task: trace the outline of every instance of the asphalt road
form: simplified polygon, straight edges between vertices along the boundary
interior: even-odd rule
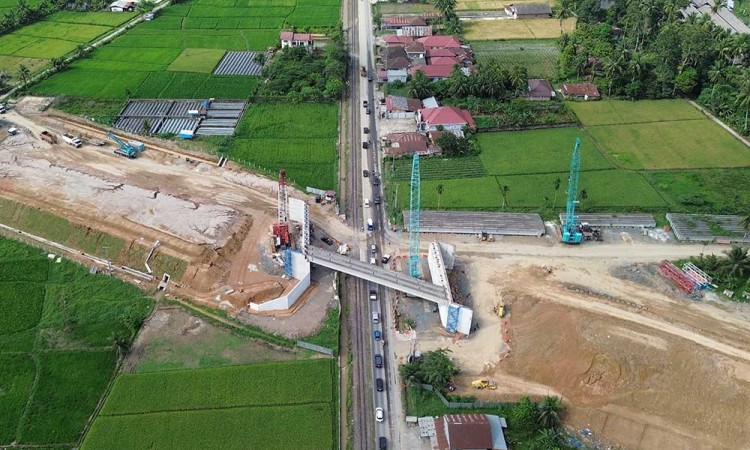
[[[360,75],[360,66],[366,67],[368,74],[375,78],[372,50],[374,39],[372,33],[370,3],[364,0],[351,0],[349,11],[349,40],[351,53],[349,104],[349,146],[347,170],[347,211],[351,225],[366,237],[366,245],[354,250],[354,256],[368,262],[373,256],[379,266],[384,242],[383,229],[385,223],[382,205],[374,205],[373,199],[376,194],[382,195],[382,185],[375,186],[374,181],[380,174],[375,116],[377,112],[374,94],[374,83]],[[350,279],[348,285],[351,304],[350,331],[353,359],[353,417],[354,449],[377,449],[379,438],[384,437],[391,443],[390,404],[388,394],[389,381],[387,372],[390,362],[386,356],[384,340],[375,340],[374,335],[375,330],[384,335],[387,327],[382,320],[373,323],[373,313],[377,312],[380,319],[385,311],[384,296],[386,290],[374,284],[359,280]],[[375,368],[374,357],[377,353],[384,357],[384,367]],[[375,417],[375,408],[384,409],[384,422],[376,422]],[[376,379],[382,379],[386,390],[381,392],[376,390]],[[369,293],[374,290],[379,300],[369,301]],[[367,223],[370,218],[373,223],[373,231],[368,230]],[[372,255],[370,247],[372,243],[376,245],[376,253]],[[371,175],[365,178],[362,171],[366,169]],[[370,113],[362,104],[366,99]],[[362,142],[368,142],[368,149],[363,148]],[[365,134],[363,127],[369,127],[369,133]],[[365,207],[365,199],[369,200],[370,206]]]

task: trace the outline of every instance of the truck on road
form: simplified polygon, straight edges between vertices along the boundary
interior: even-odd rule
[[[367,221],[367,229],[368,231],[372,231],[374,230],[374,226],[373,221],[371,218],[368,218]]]
[[[80,148],[82,144],[82,142],[80,138],[67,133],[64,133],[62,136],[63,141],[70,145],[75,147],[76,148]]]
[[[40,135],[41,139],[50,143],[51,144],[55,144],[59,141],[57,141],[57,137],[53,134],[47,131],[42,131]]]

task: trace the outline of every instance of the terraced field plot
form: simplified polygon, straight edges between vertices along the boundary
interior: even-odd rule
[[[25,26],[6,35],[0,37],[0,70],[7,72],[13,79],[17,79],[19,66],[24,65],[33,73],[45,68],[51,59],[64,56],[73,52],[78,45],[85,44],[111,31],[118,26],[134,17],[134,13],[113,14],[108,12],[66,12],[54,13],[41,21]]]
[[[561,26],[560,20],[552,19],[529,19],[507,20],[508,19],[463,21],[466,39],[472,40],[525,39],[551,39],[559,37],[563,33],[569,33],[575,30],[576,22],[576,18],[564,19]]]
[[[333,448],[335,440],[333,365],[330,359],[305,360],[203,369],[125,374],[118,378],[101,412],[95,421],[81,448],[86,449],[115,449],[130,448],[189,449],[212,448],[220,441],[222,448],[235,449],[249,448],[280,449],[294,448],[311,449]],[[289,424],[294,424],[294,432],[289,432]]]
[[[554,40],[508,40],[504,41],[472,41],[471,45],[479,62],[493,60],[500,64],[504,68],[510,69],[514,66],[519,65],[526,66],[530,77],[553,78],[557,75],[557,63],[559,56],[559,51]]]
[[[236,137],[230,148],[229,157],[250,167],[276,177],[281,166],[286,169],[288,179],[302,188],[307,186],[323,189],[335,189],[337,177],[337,152],[336,148],[338,115],[337,105],[312,104],[253,104],[249,106],[237,128]]]
[[[257,81],[251,76],[215,76],[210,74],[227,51],[265,50],[278,43],[279,32],[282,27],[321,28],[337,26],[339,20],[340,0],[270,0],[259,2],[243,0],[192,0],[187,2],[170,6],[161,11],[154,20],[142,23],[84,59],[73,64],[70,69],[38,84],[33,90],[39,94],[107,98],[192,98],[245,99],[254,93]],[[169,71],[177,74],[164,74]]]
[[[613,101],[584,103],[572,103],[571,107],[599,147],[618,165],[624,168],[642,170],[735,167],[750,167],[750,149],[683,100],[668,100],[664,101],[640,102]]]
[[[144,297],[138,289],[110,277],[89,275],[87,268],[65,261],[56,263],[46,257],[46,252],[0,238],[0,314],[0,393],[0,446],[16,443],[40,446],[74,447],[85,424],[105,390],[116,366],[115,338],[130,343],[140,324],[152,308],[152,301]]]

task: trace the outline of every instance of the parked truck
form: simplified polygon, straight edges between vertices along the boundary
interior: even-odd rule
[[[80,148],[82,144],[82,142],[80,138],[67,133],[64,133],[62,136],[63,141],[68,144],[75,147],[76,148]]]
[[[57,141],[57,137],[53,134],[47,131],[42,131],[40,135],[41,139],[50,143],[51,144],[55,144],[59,141]]]

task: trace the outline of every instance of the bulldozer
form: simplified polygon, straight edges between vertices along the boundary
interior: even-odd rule
[[[494,242],[495,240],[494,236],[493,236],[486,232],[481,232],[481,233],[479,238],[480,242]]]
[[[497,388],[496,384],[494,380],[482,379],[478,380],[472,381],[472,387],[476,388],[477,389],[483,389],[496,390]]]

